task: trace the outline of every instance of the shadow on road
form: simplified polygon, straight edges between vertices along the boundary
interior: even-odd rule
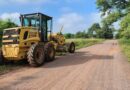
[[[48,68],[59,67],[68,66],[82,64],[88,62],[92,60],[108,60],[108,61],[113,59],[114,57],[113,56],[105,55],[95,55],[88,52],[77,52],[74,54],[69,54],[62,56],[57,56],[55,60],[52,62],[46,62],[45,65],[44,64],[42,68]],[[7,63],[4,65],[10,66],[17,67],[15,66],[25,67],[29,67],[29,65],[26,60],[24,61],[22,61],[14,63]]]
[[[77,52],[74,54],[69,54],[65,56],[59,57],[57,57],[55,61],[48,63],[42,67],[45,68],[50,68],[59,67],[68,66],[82,64],[88,62],[92,60],[108,60],[108,61],[113,59],[115,57],[108,55],[95,55],[88,52]]]

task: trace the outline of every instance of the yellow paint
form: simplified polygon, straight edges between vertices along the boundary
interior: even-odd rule
[[[40,40],[38,30],[35,29],[37,28],[27,27],[21,27],[17,28],[12,28],[15,29],[21,29],[20,35],[10,35],[13,37],[19,37],[19,44],[12,44],[4,45],[3,43],[2,48],[4,58],[6,58],[8,60],[18,60],[25,59],[27,54],[28,50],[32,44],[32,43],[35,44],[33,43],[38,43]],[[28,34],[27,39],[24,40],[24,38],[23,40],[24,34],[27,30]],[[13,42],[13,40],[4,40],[2,42],[4,43],[7,42],[5,43],[9,42]],[[28,37],[33,33],[31,32],[34,32],[32,37]],[[7,38],[9,36],[3,36],[3,38]],[[35,32],[36,35],[34,35]]]
[[[55,43],[58,43],[60,45],[64,45],[65,43],[65,37],[61,34],[60,34],[56,33],[58,34],[53,34],[50,36],[58,42]]]
[[[5,59],[10,60],[19,60],[26,59],[27,53],[29,49],[32,45],[32,44],[41,43],[39,44],[44,44],[44,42],[40,42],[41,40],[40,41],[39,30],[38,32],[37,28],[29,27],[19,27],[15,28],[12,28],[15,30],[21,29],[19,30],[21,31],[19,35],[10,35],[13,37],[18,37],[19,44],[9,44],[5,45],[3,43],[2,47],[3,55]],[[49,39],[51,40],[51,38],[54,38],[53,39],[54,40],[49,42],[52,43],[53,43],[56,50],[57,48],[57,46],[60,45],[61,45],[61,46],[65,44],[65,37],[61,34],[57,33],[59,34],[53,34],[48,37],[52,37]],[[13,40],[4,40],[1,42],[5,43],[6,41],[6,43],[11,42],[13,43]],[[28,32],[27,38],[25,40],[24,37],[25,32]],[[7,38],[9,36],[3,36],[3,38]],[[9,29],[7,29],[5,30],[9,30]],[[11,30],[12,30],[11,28],[10,31]]]

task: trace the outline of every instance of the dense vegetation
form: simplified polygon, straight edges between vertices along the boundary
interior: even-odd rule
[[[130,62],[130,12],[129,14],[130,8],[130,0],[97,0],[96,4],[97,4],[98,9],[102,12],[102,17],[106,17],[102,20],[104,21],[108,24],[107,25],[111,26],[114,24],[112,23],[119,22],[120,27],[116,36],[116,38],[120,39],[119,42],[121,46],[123,51],[129,59]]]
[[[98,9],[102,12],[102,17],[106,16],[105,17],[104,19],[103,17],[103,21],[106,22],[109,27],[113,25],[114,22],[119,22],[120,26],[120,29],[118,31],[117,38],[124,38],[129,39],[130,37],[130,26],[129,28],[130,20],[129,18],[130,14],[129,12],[130,8],[130,0],[97,0],[97,3],[96,1]]]
[[[115,34],[113,34],[115,30],[113,26],[109,26],[104,22],[102,22],[102,26],[103,24],[102,28],[101,25],[99,23],[95,23],[89,28],[87,29],[89,30],[77,32],[78,33],[74,34],[69,33],[65,34],[65,36],[67,39],[74,38],[93,38],[108,39],[112,39],[114,35]]]
[[[128,39],[120,39],[119,42],[120,45],[124,54],[128,57],[128,61],[130,61],[130,40]]]

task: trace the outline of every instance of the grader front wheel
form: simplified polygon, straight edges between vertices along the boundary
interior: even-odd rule
[[[43,65],[45,61],[44,47],[45,46],[37,45],[39,44],[36,44],[32,45],[28,52],[27,56],[29,64],[34,67],[37,67]]]
[[[72,42],[69,44],[68,51],[70,53],[74,53],[75,51],[75,44],[76,43]]]

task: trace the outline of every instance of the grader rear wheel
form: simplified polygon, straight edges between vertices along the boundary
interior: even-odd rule
[[[44,47],[45,53],[45,60],[48,61],[53,61],[55,58],[55,54],[56,52],[53,44],[51,43],[47,43],[47,45],[46,43]]]
[[[37,44],[33,44],[35,45],[32,45],[28,52],[27,56],[29,64],[34,67],[37,67],[43,65],[45,60],[44,48],[45,47]]]
[[[2,49],[0,52],[0,65],[4,64],[4,60],[2,52]]]

